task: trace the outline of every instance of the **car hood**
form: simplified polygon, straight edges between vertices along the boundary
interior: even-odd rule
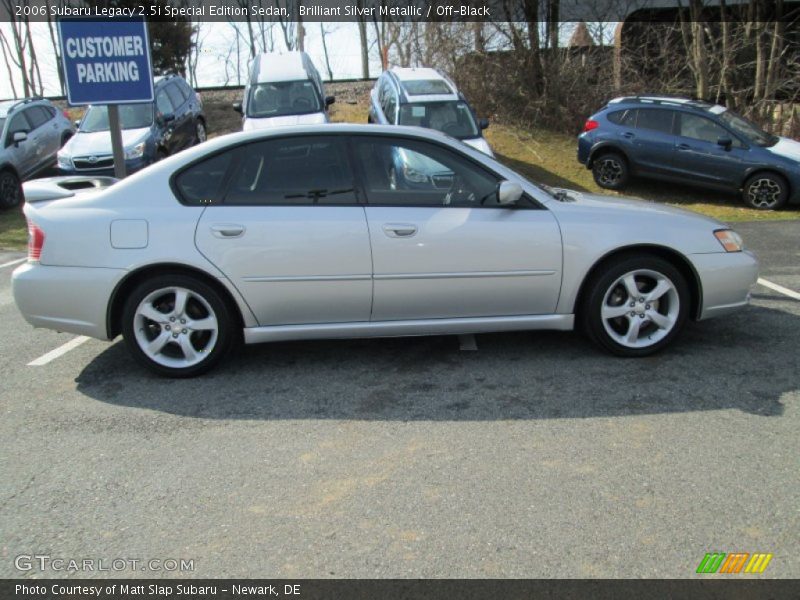
[[[486,140],[482,137],[476,138],[463,140],[463,142],[476,149],[491,157],[494,157],[493,151]]]
[[[285,126],[321,124],[328,122],[327,116],[321,112],[313,113],[297,115],[290,115],[265,118],[258,118],[246,117],[243,126],[243,131],[247,131]]]
[[[790,139],[791,138],[780,137],[778,142],[773,146],[765,149],[772,153],[795,161],[800,162],[800,142]]]
[[[95,155],[112,154],[110,131],[101,131],[89,133],[79,131],[67,142],[61,153],[73,156]],[[123,147],[128,148],[137,144],[146,138],[150,131],[149,127],[134,129],[127,129],[122,131],[122,137]]]
[[[605,212],[614,211],[619,214],[626,213],[632,216],[650,216],[661,215],[666,218],[673,217],[702,221],[717,227],[726,228],[726,225],[717,220],[695,212],[664,204],[651,201],[622,198],[598,194],[594,194],[561,188],[547,188],[554,192],[562,191],[566,193],[566,199],[562,200],[565,204],[574,204],[587,209],[597,209]]]

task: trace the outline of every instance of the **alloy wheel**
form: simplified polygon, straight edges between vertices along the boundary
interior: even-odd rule
[[[750,203],[752,206],[760,208],[772,208],[780,203],[782,190],[779,184],[770,178],[758,178],[749,185],[747,192]]]
[[[606,291],[601,308],[601,319],[606,332],[614,341],[628,348],[646,348],[659,342],[671,332],[678,321],[680,310],[680,300],[677,288],[673,282],[662,274],[649,269],[640,269],[626,273],[616,279]]]
[[[198,121],[196,125],[196,137],[197,143],[204,143],[207,139],[207,134],[205,126],[202,121]]]
[[[616,186],[622,178],[624,171],[622,166],[616,158],[609,157],[599,159],[599,164],[597,170],[598,183],[605,186]]]

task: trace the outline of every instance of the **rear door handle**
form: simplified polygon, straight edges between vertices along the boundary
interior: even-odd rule
[[[622,137],[624,137],[628,139],[631,139],[635,137],[635,134],[632,132],[624,132],[622,135]]]
[[[405,224],[390,223],[383,226],[384,233],[389,237],[399,238],[412,237],[417,233],[417,226],[413,224]]]
[[[245,228],[243,225],[235,224],[215,224],[210,227],[212,234],[216,237],[225,239],[241,237],[245,232]]]

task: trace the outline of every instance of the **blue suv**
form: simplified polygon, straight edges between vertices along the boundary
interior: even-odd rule
[[[624,187],[633,176],[692,184],[702,187],[739,192],[746,205],[756,209],[778,209],[788,203],[800,203],[800,142],[764,132],[755,124],[722,106],[687,99],[659,97],[621,97],[613,100],[586,121],[583,132],[578,136],[578,161],[592,169],[596,184],[607,189],[618,190]]]
[[[206,122],[201,98],[181,76],[169,75],[156,78],[154,82],[154,103],[119,104],[119,113],[124,151],[126,172],[130,174],[148,165],[183,149],[206,140]],[[79,124],[77,133],[58,151],[58,168],[61,173],[67,175],[114,175],[114,162],[112,152],[107,107],[103,105],[91,105],[87,110]]]

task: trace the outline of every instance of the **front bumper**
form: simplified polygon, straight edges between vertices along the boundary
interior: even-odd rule
[[[688,256],[700,279],[702,294],[702,303],[698,321],[730,313],[741,309],[749,303],[751,289],[758,279],[759,264],[754,254],[748,251],[743,252],[696,254]]]
[[[121,269],[49,266],[36,263],[24,263],[12,273],[12,290],[16,304],[26,321],[34,326],[107,340],[107,312],[110,298],[114,289],[127,271]]]

